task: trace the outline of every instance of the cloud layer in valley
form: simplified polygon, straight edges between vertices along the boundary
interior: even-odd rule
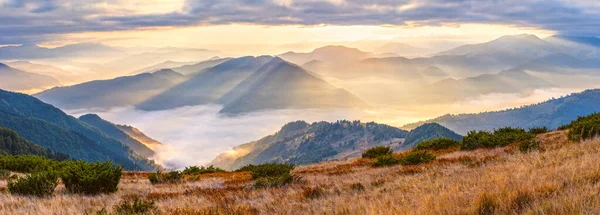
[[[131,125],[138,128],[147,135],[163,143],[164,147],[157,150],[157,156],[155,160],[166,167],[176,169],[191,165],[200,165],[208,163],[219,154],[229,150],[233,147],[241,144],[256,140],[276,132],[285,124],[292,121],[303,120],[308,122],[323,121],[350,120],[373,121],[399,127],[405,124],[431,118],[448,113],[463,113],[496,110],[544,101],[552,97],[557,97],[578,91],[573,89],[553,89],[549,90],[537,90],[527,95],[509,94],[493,94],[449,105],[440,105],[411,110],[396,108],[380,108],[369,110],[338,109],[334,110],[284,110],[257,112],[235,117],[224,117],[218,115],[219,106],[190,106],[170,110],[147,112],[128,107],[108,110],[81,110],[69,111],[70,114],[77,116],[87,113],[95,113],[114,123]]]

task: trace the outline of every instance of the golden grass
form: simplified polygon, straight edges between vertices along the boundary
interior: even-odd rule
[[[252,183],[250,173],[219,173],[203,175],[196,178],[186,178],[186,183],[154,186],[149,183],[145,173],[124,173],[118,192],[110,195],[90,196],[73,195],[66,193],[64,187],[59,185],[54,196],[46,199],[12,196],[5,191],[6,183],[0,181],[0,214],[81,214],[106,208],[107,212],[113,212],[113,206],[122,201],[137,197],[154,200],[159,213],[166,214],[600,214],[600,140],[577,143],[569,142],[562,131],[558,131],[537,136],[541,143],[541,149],[527,154],[520,153],[514,146],[492,149],[480,149],[468,152],[452,150],[435,153],[439,158],[428,164],[409,166],[396,166],[384,168],[374,168],[369,165],[373,160],[358,159],[317,164],[297,167],[293,173],[303,177],[304,182],[278,188],[254,189],[247,186]]]

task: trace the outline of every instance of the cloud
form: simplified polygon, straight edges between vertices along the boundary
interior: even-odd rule
[[[146,27],[214,25],[236,23],[245,23],[265,25],[318,25],[322,24],[335,25],[387,25],[410,26],[426,25],[431,26],[467,23],[484,23],[507,24],[547,29],[566,34],[587,35],[600,35],[600,2],[587,0],[569,0],[525,1],[517,0],[495,1],[447,0],[418,1],[410,0],[382,0],[378,1],[358,0],[188,0],[170,1],[177,3],[166,4],[162,1],[149,1],[99,0],[85,1],[63,0],[2,0],[0,4],[0,43],[35,42],[44,39],[34,36],[93,31],[109,31],[128,30]]]

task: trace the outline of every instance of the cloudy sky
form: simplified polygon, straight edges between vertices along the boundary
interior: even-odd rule
[[[541,37],[556,34],[581,35],[600,35],[600,1],[594,0],[429,0],[425,1],[403,0],[202,0],[0,0],[0,44],[40,44],[48,47],[80,42],[100,42],[111,45],[130,46],[187,46],[217,48],[243,48],[252,49],[266,45],[279,46],[338,41],[369,41],[384,40],[417,41],[424,38],[429,39],[455,40],[459,43],[492,39],[504,34],[532,33]]]

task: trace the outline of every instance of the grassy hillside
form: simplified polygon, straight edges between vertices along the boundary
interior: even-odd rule
[[[64,187],[59,186],[52,197],[45,198],[20,197],[0,192],[0,207],[7,213],[21,214],[25,213],[94,214],[101,210],[112,214],[137,199],[142,199],[142,208],[148,208],[158,214],[595,214],[600,213],[600,201],[597,194],[597,189],[600,182],[600,168],[597,164],[597,159],[600,154],[600,140],[590,140],[575,144],[566,137],[568,132],[564,130],[541,134],[534,138],[539,142],[539,147],[529,152],[520,152],[518,142],[500,148],[484,148],[468,151],[453,149],[432,152],[437,156],[433,162],[414,165],[397,165],[389,167],[372,167],[374,159],[357,159],[316,164],[296,167],[291,174],[301,177],[300,181],[284,186],[265,189],[252,187],[253,181],[251,172],[210,173],[194,176],[185,176],[182,183],[153,185],[148,180],[148,173],[124,173],[118,191],[113,194],[94,196],[78,196],[64,193]],[[0,190],[5,190],[5,183],[0,182]],[[406,157],[405,153],[393,155],[397,157]]]

